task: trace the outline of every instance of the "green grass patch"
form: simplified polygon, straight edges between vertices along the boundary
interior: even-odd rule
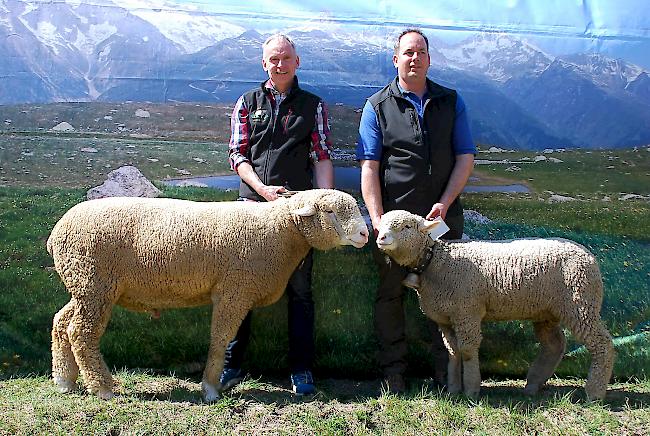
[[[262,383],[243,385],[217,403],[204,405],[199,399],[200,391],[198,380],[123,371],[118,373],[118,396],[110,401],[103,401],[80,391],[65,395],[59,394],[47,377],[29,377],[0,381],[0,434],[9,434],[250,434],[254,433],[289,434],[471,434],[521,435],[536,434],[647,434],[650,430],[650,407],[647,400],[650,390],[645,386],[630,383],[614,385],[607,402],[587,404],[575,390],[575,385],[570,381],[554,379],[550,388],[534,399],[521,396],[519,386],[502,382],[485,382],[483,390],[484,394],[479,402],[472,402],[461,396],[452,396],[416,387],[426,382],[418,379],[410,379],[412,387],[405,395],[399,397],[377,393],[377,383],[367,383],[356,386],[357,397],[350,400],[339,400],[352,380],[329,381],[314,398],[296,399],[281,381],[269,378]]]
[[[541,197],[524,194],[485,194],[473,193],[463,195],[465,209],[477,210],[484,215],[500,222],[523,225],[553,228],[563,231],[574,231],[613,236],[625,240],[636,240],[650,242],[650,202],[645,201],[620,201],[616,199],[608,202],[596,200],[589,200],[561,203],[548,203],[548,195]]]
[[[650,178],[650,154],[646,148],[634,149],[602,150],[568,150],[564,152],[545,153],[530,151],[518,151],[510,153],[479,153],[477,159],[503,162],[486,165],[477,165],[474,172],[479,178],[488,179],[493,178],[523,183],[531,187],[535,193],[550,191],[565,195],[579,194],[588,198],[599,198],[626,193],[648,194],[648,189]],[[547,159],[543,161],[533,162],[538,155]]]
[[[37,135],[0,134],[0,185],[29,187],[38,186],[83,187],[88,188],[102,183],[106,178],[106,174],[124,165],[133,165],[139,168],[148,179],[153,180],[184,177],[188,175],[209,175],[226,173],[230,171],[227,161],[227,142],[210,142],[120,137],[96,135],[92,136],[43,134]]]

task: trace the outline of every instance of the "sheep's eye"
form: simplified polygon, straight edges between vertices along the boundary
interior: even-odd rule
[[[330,209],[323,210],[327,213],[333,213],[335,212],[331,209]]]

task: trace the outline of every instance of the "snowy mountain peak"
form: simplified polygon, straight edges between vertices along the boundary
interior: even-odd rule
[[[598,53],[585,53],[562,57],[563,60],[576,66],[582,73],[601,86],[607,88],[623,89],[629,83],[637,78],[643,71],[640,67],[620,59],[610,58]]]
[[[481,33],[455,45],[440,48],[440,52],[449,60],[451,65],[461,69],[476,70],[487,75],[494,80],[504,82],[514,77],[529,73],[537,74],[544,70],[553,59],[530,45],[507,34],[499,33]]]
[[[221,40],[239,35],[245,30],[243,27],[228,23],[206,13],[191,11],[181,11],[169,9],[143,9],[131,11],[133,14],[147,21],[156,27],[164,36],[173,41],[183,48],[186,53],[193,53],[216,43]]]

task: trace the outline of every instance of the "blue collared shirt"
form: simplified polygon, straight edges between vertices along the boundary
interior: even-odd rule
[[[376,114],[371,104],[366,100],[362,113],[359,129],[359,135],[356,150],[356,156],[358,160],[381,160],[382,156],[383,137]],[[472,154],[476,155],[477,151],[470,131],[466,108],[463,100],[458,93],[457,95],[452,141],[453,150],[456,155],[467,154]],[[406,92],[400,87],[402,94],[414,107],[419,116],[420,125],[423,125],[423,112],[425,104],[429,98],[428,91],[421,100],[416,94],[410,92]]]

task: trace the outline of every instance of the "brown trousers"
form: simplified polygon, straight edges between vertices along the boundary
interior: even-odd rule
[[[375,330],[379,345],[377,360],[385,376],[404,373],[407,367],[406,358],[408,347],[405,335],[405,324],[404,299],[406,289],[401,283],[407,274],[408,269],[398,264],[379,251],[375,245],[373,251],[374,259],[378,266],[380,282],[375,299]],[[436,323],[429,319],[429,329],[432,336],[432,350],[435,373],[434,377],[436,381],[442,384],[446,383],[446,377],[448,357],[447,351],[443,343],[441,334]],[[451,230],[446,234],[441,239],[461,239],[464,225],[463,215],[456,217],[448,217],[445,221]]]

